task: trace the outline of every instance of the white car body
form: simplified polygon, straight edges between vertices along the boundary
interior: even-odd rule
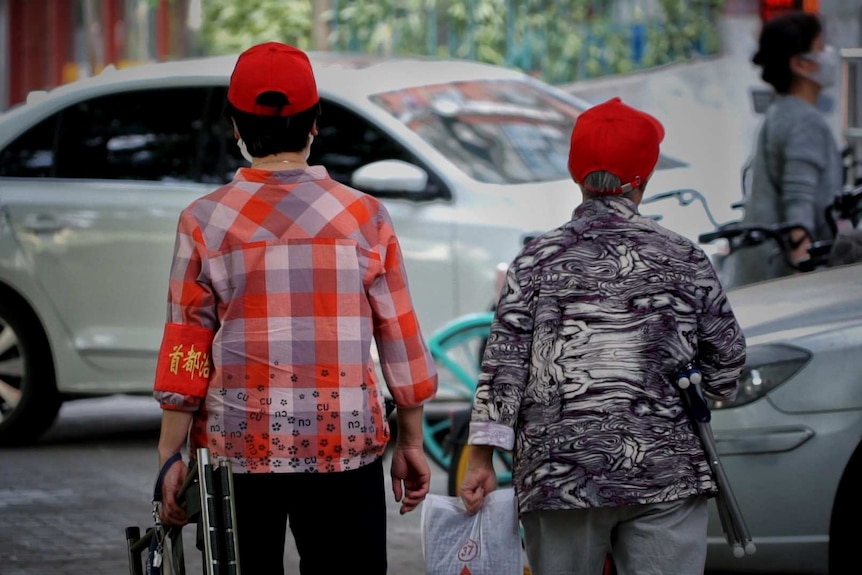
[[[57,391],[65,396],[150,392],[165,316],[167,282],[179,211],[194,199],[215,189],[218,183],[112,179],[85,177],[0,177],[0,293],[17,317],[37,321],[50,348],[29,350],[52,364]],[[512,184],[480,182],[463,171],[456,163],[372,99],[371,95],[423,85],[486,80],[527,82],[582,110],[588,104],[512,70],[468,62],[424,60],[369,60],[320,54],[312,57],[321,98],[358,114],[416,159],[445,192],[436,198],[408,194],[384,198],[403,247],[410,285],[425,336],[459,315],[488,309],[494,303],[497,265],[510,262],[520,248],[523,235],[548,230],[565,222],[580,200],[580,192],[570,179]],[[0,152],[44,119],[100,96],[164,88],[226,87],[236,57],[214,57],[205,59],[152,64],[104,73],[42,93],[32,93],[27,102],[0,116]],[[713,228],[701,209],[685,208],[671,200],[644,206],[643,212],[663,215],[662,223],[696,241],[697,234]],[[658,169],[649,185],[648,194],[700,184],[691,168]],[[21,391],[2,386],[3,364],[0,355],[0,399],[19,400]],[[118,151],[138,144],[120,139],[112,144]],[[172,106],[164,105],[158,112],[174,122]],[[0,412],[0,435],[11,411]],[[34,164],[55,159],[32,157]],[[58,140],[65,132],[57,128]]]

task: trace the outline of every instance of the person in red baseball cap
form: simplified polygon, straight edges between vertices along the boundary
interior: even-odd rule
[[[230,79],[227,97],[226,115],[233,123],[235,136],[242,155],[255,168],[273,168],[283,164],[305,167],[314,137],[317,133],[316,120],[320,112],[319,99],[313,69],[306,53],[294,47],[276,42],[268,42],[251,47],[240,55]]]
[[[468,438],[471,447],[467,470],[459,491],[468,513],[476,513],[497,483],[492,458],[495,449],[513,452],[513,485],[517,496],[529,566],[535,575],[595,575],[616,567],[619,573],[659,573],[669,575],[704,573],[707,544],[708,498],[717,495],[718,484],[675,382],[699,365],[702,389],[715,398],[734,398],[746,354],[745,339],[709,258],[697,244],[640,214],[637,208],[658,161],[664,130],[659,120],[614,98],[580,114],[573,128],[568,166],[584,197],[569,221],[527,243],[509,267],[485,349],[473,403]]]
[[[254,46],[239,56],[228,89],[226,111],[241,151],[251,165],[239,169],[231,182],[190,204],[180,215],[168,293],[168,314],[155,376],[154,393],[164,412],[158,450],[163,479],[161,518],[168,525],[183,525],[188,518],[174,498],[187,473],[178,452],[206,447],[218,459],[232,462],[240,564],[244,574],[282,574],[286,529],[289,524],[299,553],[301,575],[360,572],[379,575],[387,573],[386,522],[383,458],[390,437],[387,408],[370,345],[377,344],[380,370],[397,410],[398,439],[391,455],[392,488],[404,514],[417,508],[429,490],[430,472],[423,449],[423,404],[436,395],[437,369],[418,325],[397,236],[386,208],[378,199],[333,180],[324,167],[307,165],[320,108],[313,68],[304,51],[275,41]]]

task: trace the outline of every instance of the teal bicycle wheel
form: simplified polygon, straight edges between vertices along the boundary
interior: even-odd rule
[[[466,403],[472,402],[479,374],[484,348],[490,332],[490,327],[495,315],[491,312],[466,315],[454,320],[433,334],[428,340],[429,349],[436,362],[438,373],[438,400]],[[426,409],[423,421],[424,445],[428,456],[442,468],[448,470],[452,455],[446,447],[446,439],[450,431],[450,420],[445,417],[434,418]]]

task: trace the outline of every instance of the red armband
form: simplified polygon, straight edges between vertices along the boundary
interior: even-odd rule
[[[215,332],[211,329],[172,323],[167,323],[165,328],[156,370],[155,391],[171,392],[200,398],[205,397],[211,370],[211,349]]]

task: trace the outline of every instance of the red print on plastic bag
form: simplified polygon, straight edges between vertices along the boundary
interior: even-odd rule
[[[476,541],[472,539],[468,539],[466,543],[462,547],[459,551],[458,555],[458,559],[464,562],[468,562],[478,556],[479,552],[479,546]]]

